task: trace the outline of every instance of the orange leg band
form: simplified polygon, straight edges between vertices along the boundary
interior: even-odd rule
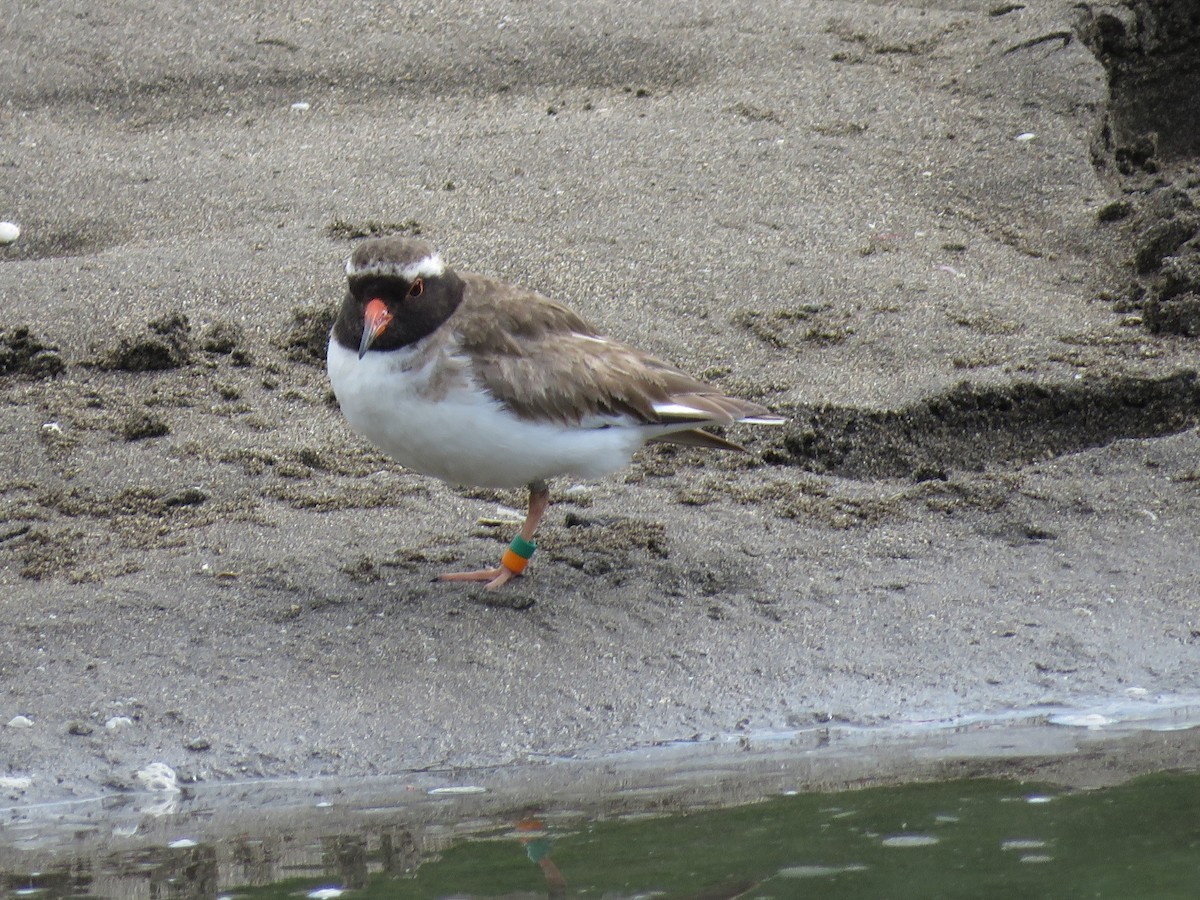
[[[506,549],[501,560],[501,565],[518,575],[522,574],[528,565],[529,560],[518,555],[510,549]]]
[[[536,546],[532,541],[528,541],[518,535],[513,540],[502,556],[501,565],[515,574],[521,575],[527,567],[529,559],[534,553]]]

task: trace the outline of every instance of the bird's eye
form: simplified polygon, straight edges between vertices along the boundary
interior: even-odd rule
[[[419,297],[423,294],[424,288],[423,279],[417,277],[411,284],[407,296],[410,298],[415,298]]]

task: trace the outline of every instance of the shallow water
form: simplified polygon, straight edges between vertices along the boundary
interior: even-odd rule
[[[664,815],[648,810],[603,817],[551,810],[521,810],[511,819],[416,825],[390,815],[335,834],[298,836],[285,830],[194,844],[179,838],[170,846],[68,860],[41,873],[9,869],[1,882],[8,894],[33,896],[260,897],[331,896],[383,896],[403,898],[568,896],[616,897],[965,897],[1196,898],[1200,881],[1200,774],[1157,774],[1100,790],[1072,791],[1045,784],[978,779],[780,797],[740,807]]]
[[[676,745],[602,759],[410,774],[382,779],[173,786],[163,772],[149,791],[0,809],[0,896],[68,897],[379,897],[430,898],[571,896],[606,898],[972,897],[1193,898],[1200,896],[1200,731],[1194,727],[1196,706],[1159,706],[1130,730],[1113,710],[1045,713],[1015,721],[927,723],[902,729],[837,729],[705,746]]]

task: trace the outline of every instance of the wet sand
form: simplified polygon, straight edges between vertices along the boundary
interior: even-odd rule
[[[20,240],[0,249],[0,676],[0,773],[32,778],[8,793],[17,801],[127,788],[148,762],[167,762],[186,780],[379,775],[420,768],[532,761],[830,722],[893,723],[1113,698],[1147,704],[1200,689],[1200,517],[1196,297],[1195,147],[1174,131],[1170,71],[1190,49],[1078,15],[1070,4],[826,3],[735,10],[707,2],[692,7],[438,4],[428,9],[235,5],[211,20],[183,3],[156,4],[153,28],[123,4],[18,11],[3,39],[0,218],[21,223]],[[343,262],[358,235],[393,231],[423,234],[457,267],[510,278],[567,302],[609,332],[790,417],[785,429],[731,429],[745,456],[652,448],[625,474],[592,484],[557,483],[530,575],[499,595],[430,581],[447,568],[491,564],[511,535],[521,494],[455,489],[398,469],[350,434],[332,403],[322,361],[327,322],[344,289]]]

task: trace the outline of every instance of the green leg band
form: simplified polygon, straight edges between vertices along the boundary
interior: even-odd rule
[[[518,575],[522,574],[527,566],[529,558],[533,555],[537,545],[532,542],[527,541],[518,535],[502,555],[501,566]]]
[[[536,543],[526,540],[518,534],[510,544],[509,549],[518,556],[524,559],[529,559],[534,553],[537,547]]]

